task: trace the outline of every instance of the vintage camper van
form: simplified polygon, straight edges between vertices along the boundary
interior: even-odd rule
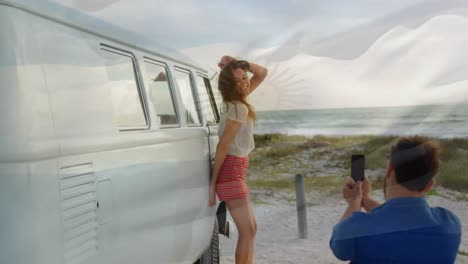
[[[216,211],[221,219],[225,219],[223,207],[208,207],[210,161],[217,142],[218,107],[206,71],[182,56],[163,51],[150,41],[69,8],[45,1],[27,0],[0,0],[0,264],[60,264],[77,263],[116,264],[219,263],[218,230],[225,230],[224,221],[216,222]]]

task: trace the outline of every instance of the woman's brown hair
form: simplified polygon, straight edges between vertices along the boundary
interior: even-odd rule
[[[248,103],[245,95],[238,94],[236,87],[236,82],[233,74],[233,70],[240,68],[247,72],[249,69],[249,64],[247,61],[234,59],[221,70],[218,83],[218,88],[222,96],[224,102],[230,102],[239,101],[248,107],[248,116],[255,121],[256,115],[254,111],[253,106]]]

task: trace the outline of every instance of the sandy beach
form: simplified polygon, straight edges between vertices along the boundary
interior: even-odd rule
[[[250,156],[251,164],[248,175],[248,183],[258,226],[255,248],[254,264],[289,263],[312,263],[316,264],[335,263],[348,263],[337,260],[329,248],[329,241],[333,227],[340,219],[346,207],[346,203],[341,196],[341,185],[350,169],[346,162],[352,152],[359,151],[368,155],[366,174],[375,184],[372,196],[380,202],[384,201],[383,193],[380,182],[385,174],[386,159],[384,157],[393,139],[374,137],[336,138],[332,137],[298,138],[281,136],[269,137],[257,136],[256,141],[257,147]],[[446,164],[436,178],[436,187],[428,193],[427,199],[431,207],[441,207],[448,208],[458,216],[462,224],[462,239],[456,264],[468,264],[468,196],[464,188],[466,182],[464,166],[468,151],[467,141],[444,141],[444,154],[442,162]],[[305,182],[307,209],[308,239],[299,239],[294,184],[294,176],[297,172],[305,175]],[[237,232],[229,239],[221,236],[221,264],[235,264],[234,256],[237,237]],[[458,191],[443,185],[458,186],[462,188]],[[454,174],[457,178],[448,178]]]
[[[318,194],[308,194],[308,203],[312,204],[307,207],[308,239],[298,239],[297,216],[295,202],[284,201],[282,193],[273,194],[252,190],[251,195],[262,202],[253,205],[258,225],[258,231],[256,239],[254,263],[262,264],[285,263],[291,264],[304,263],[324,264],[333,263],[348,263],[340,261],[335,258],[328,245],[333,226],[338,222],[346,206],[345,202],[337,196],[332,197]],[[463,225],[463,234],[468,234],[468,201],[455,201],[449,198],[457,195],[457,193],[438,187],[437,192],[446,194],[447,198],[436,196],[431,196],[427,198],[430,205],[448,208],[458,215]],[[234,255],[237,236],[235,235],[230,239],[221,237],[221,264],[227,264],[235,263]],[[460,247],[461,251],[468,252],[468,236],[463,235]],[[457,258],[457,264],[468,264],[468,257],[459,254]],[[376,190],[373,195],[381,201],[383,200],[381,190]]]

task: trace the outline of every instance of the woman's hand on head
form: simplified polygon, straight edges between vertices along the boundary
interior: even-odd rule
[[[224,55],[220,60],[218,63],[218,66],[222,69],[227,65],[228,65],[233,59],[234,58],[228,55]]]

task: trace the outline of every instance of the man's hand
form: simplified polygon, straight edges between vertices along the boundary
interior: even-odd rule
[[[362,198],[363,193],[362,190],[362,183],[363,182],[359,181],[356,183],[350,176],[347,181],[345,183],[343,187],[343,196],[346,201],[347,201],[348,205],[348,206],[345,212],[340,221],[342,221],[350,217],[353,212],[357,212],[361,210]]]
[[[362,183],[361,181],[355,182],[352,178],[348,178],[346,182],[343,187],[343,198],[346,200],[350,207],[357,208],[361,208],[362,198],[363,196]]]
[[[363,199],[370,198],[372,190],[372,185],[368,177],[364,177],[364,180],[362,184],[362,189]]]
[[[380,206],[380,203],[375,200],[371,198],[372,189],[372,185],[370,181],[367,177],[365,177],[362,186],[362,200],[361,205],[368,213],[372,211],[372,209],[376,208],[376,207]]]

